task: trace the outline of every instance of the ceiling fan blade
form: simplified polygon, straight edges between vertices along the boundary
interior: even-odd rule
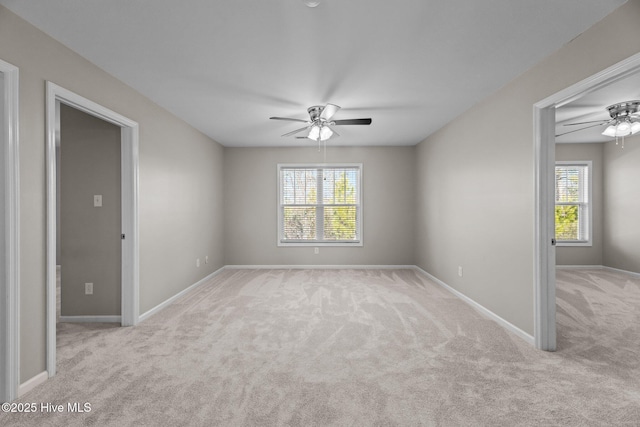
[[[594,121],[580,122],[563,124],[563,126],[569,126],[587,124],[596,123],[600,124],[604,124],[611,121],[610,119],[608,120],[602,120]]]
[[[273,117],[270,117],[270,119],[277,120],[290,121],[294,121],[308,123],[308,120],[299,119],[293,118]]]
[[[362,118],[360,119],[356,119],[336,120],[331,122],[332,125],[369,125],[373,122],[371,118]]]
[[[308,126],[301,128],[288,133],[282,135],[282,137],[285,137],[293,135],[303,131],[309,128],[308,127]]]
[[[327,104],[324,108],[319,117],[325,120],[328,120],[342,107],[332,104]]]
[[[600,124],[596,124],[594,125],[586,126],[586,127],[569,131],[567,132],[555,135],[557,137],[558,137],[572,133],[595,127],[602,125]]]

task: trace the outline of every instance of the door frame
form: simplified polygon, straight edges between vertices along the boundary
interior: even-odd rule
[[[556,350],[555,267],[555,247],[552,243],[555,233],[554,203],[555,184],[554,180],[555,160],[555,109],[579,98],[588,93],[599,89],[630,75],[640,72],[640,52],[618,63],[534,104],[535,188],[535,229],[534,272],[534,330],[535,344],[538,349],[552,351]]]
[[[46,245],[46,287],[47,291],[46,364],[49,377],[54,376],[56,371],[56,221],[57,217],[56,206],[56,110],[59,103],[67,105],[120,127],[121,131],[121,166],[122,234],[126,235],[122,243],[121,326],[135,326],[139,321],[139,234],[138,211],[139,175],[139,128],[138,123],[111,110],[47,80],[46,85],[46,167],[47,208],[46,217],[47,230]]]
[[[10,402],[17,397],[20,377],[20,287],[20,203],[19,180],[19,100],[18,96],[19,86],[19,68],[0,59],[0,72],[3,76],[2,98],[3,106],[2,130],[3,134],[2,155],[4,173],[0,178],[0,184],[3,188],[3,196],[0,202],[0,240],[3,247],[1,252],[4,274],[0,281],[0,348],[2,352],[0,356],[0,402]]]

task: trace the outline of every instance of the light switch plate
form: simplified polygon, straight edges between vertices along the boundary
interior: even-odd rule
[[[102,207],[102,195],[94,195],[94,207]]]

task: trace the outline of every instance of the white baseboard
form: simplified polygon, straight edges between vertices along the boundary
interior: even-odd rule
[[[199,286],[207,282],[224,270],[227,267],[222,267],[217,270],[195,283],[176,294],[153,308],[142,314],[139,318],[139,323],[147,319],[160,311],[168,306],[176,300],[185,294]]]
[[[121,315],[83,315],[81,316],[60,316],[59,322],[66,323],[121,323]]]
[[[18,390],[18,398],[22,396],[32,390],[36,387],[45,382],[49,378],[48,371],[43,371],[30,379],[19,385]]]
[[[556,265],[556,269],[602,269],[605,268],[601,265]]]
[[[433,281],[459,298],[484,315],[524,340],[531,345],[535,345],[534,337],[486,308],[472,299],[451,287],[434,276],[417,266],[413,266],[414,269],[420,272]]]
[[[224,269],[362,269],[413,269],[415,265],[226,265]]]
[[[606,266],[600,265],[557,265],[556,268],[559,269],[592,269],[607,270],[620,273],[629,275],[640,279],[640,273],[624,270]]]
[[[602,267],[606,270],[612,271],[620,273],[625,274],[632,276],[636,278],[640,278],[640,273],[634,272],[629,271],[615,268],[606,266]]]

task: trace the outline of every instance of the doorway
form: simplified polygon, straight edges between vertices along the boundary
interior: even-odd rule
[[[56,142],[57,178],[57,272],[58,278],[57,318],[59,322],[97,322],[120,323],[121,287],[121,134],[120,127],[61,103],[57,103],[58,137]]]
[[[556,338],[555,283],[556,267],[554,199],[555,184],[554,180],[555,162],[555,110],[590,92],[597,90],[640,71],[640,53],[633,56],[539,102],[534,105],[535,182],[535,224],[534,279],[535,283],[534,300],[534,334],[536,347],[542,350],[556,351]]]
[[[19,162],[18,135],[18,68],[0,59],[0,162],[3,172],[0,176],[0,342],[0,402],[10,402],[16,398],[19,384],[19,270],[20,266],[19,255]]]
[[[46,364],[49,377],[55,376],[56,370],[57,263],[57,227],[58,213],[57,192],[56,131],[61,108],[70,107],[74,110],[84,113],[116,126],[120,129],[121,146],[120,159],[120,209],[121,213],[120,236],[121,253],[120,258],[121,269],[120,278],[120,322],[122,326],[132,326],[138,323],[139,316],[138,291],[139,282],[138,275],[139,267],[138,244],[138,124],[131,120],[74,93],[47,81],[47,151],[46,155],[47,171],[47,241],[46,246],[47,258],[46,275],[47,297],[47,360]],[[92,194],[93,206],[104,204],[104,199],[99,201],[101,194]],[[82,281],[80,285],[85,293],[91,291],[88,281]],[[100,320],[115,320],[112,318]]]

